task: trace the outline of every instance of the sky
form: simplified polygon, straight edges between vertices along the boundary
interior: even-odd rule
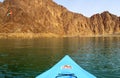
[[[118,16],[120,16],[120,0],[53,0],[56,2],[61,5],[62,5],[68,9],[68,10],[79,13],[83,14],[83,15],[88,17],[92,16],[92,15],[97,13],[101,13],[105,11],[109,11],[109,12]]]
[[[120,0],[52,0],[55,1],[57,4],[62,5],[68,9],[70,11],[83,14],[85,16],[89,17],[97,13],[101,13],[105,11],[109,11],[109,12],[118,16],[120,16]],[[4,1],[2,0],[0,0],[0,1]]]
[[[3,2],[5,0],[0,0],[0,2]]]

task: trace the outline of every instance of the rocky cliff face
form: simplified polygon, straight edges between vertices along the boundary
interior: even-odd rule
[[[62,36],[64,35],[69,36],[73,36],[88,35],[86,36],[93,35],[100,35],[111,34],[120,33],[120,17],[118,17],[108,12],[104,12],[100,14],[93,15],[92,17],[88,18],[80,14],[70,12],[65,8],[62,6],[58,5],[51,0],[6,0],[2,3],[0,3],[0,33],[51,33],[56,34]]]
[[[100,14],[93,15],[90,19],[92,28],[92,30],[94,33],[95,34],[114,34],[120,32],[120,17],[118,17],[115,15],[109,13],[109,12],[106,11]]]

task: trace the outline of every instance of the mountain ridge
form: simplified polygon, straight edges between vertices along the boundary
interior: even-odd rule
[[[5,0],[4,2],[0,4],[0,33],[33,33],[37,34],[40,33],[44,33],[48,34],[50,33],[55,34],[62,37],[63,36],[84,36],[103,35],[120,33],[120,17],[117,16],[106,11],[100,14],[96,14],[90,17],[89,18],[83,15],[78,13],[74,13],[69,11],[64,7],[60,5],[57,4],[51,0],[31,0],[33,1],[25,0],[17,0],[19,1],[13,0]]]

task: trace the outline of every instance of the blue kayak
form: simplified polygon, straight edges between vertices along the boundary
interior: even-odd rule
[[[82,68],[76,63],[67,55],[66,56],[62,58],[59,62],[50,69],[43,73],[37,76],[36,78],[96,78],[96,77],[88,72]]]

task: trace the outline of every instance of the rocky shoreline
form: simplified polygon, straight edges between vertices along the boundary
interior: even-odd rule
[[[107,11],[105,11],[101,13],[95,14],[90,17],[87,17],[81,14],[76,13],[68,11],[66,8],[53,2],[53,0],[30,0],[32,1],[26,0],[4,0],[4,2],[0,4],[0,33],[8,33],[4,35],[7,37],[11,37],[15,36],[20,37],[41,37],[64,37],[83,36],[96,36],[109,34],[120,33],[120,17],[111,13]],[[39,33],[36,35],[37,34],[30,35],[32,34],[27,34],[26,36],[26,33]],[[25,33],[25,35],[23,34],[17,34],[20,33]],[[14,34],[8,34],[10,33],[16,33]],[[5,37],[4,36],[3,34],[1,37]]]
[[[28,39],[41,38],[45,37],[46,38],[58,38],[71,37],[120,37],[120,34],[116,34],[112,35],[111,34],[107,35],[109,34],[105,35],[83,35],[85,36],[77,34],[75,35],[60,35],[52,33],[0,33],[0,39]]]

